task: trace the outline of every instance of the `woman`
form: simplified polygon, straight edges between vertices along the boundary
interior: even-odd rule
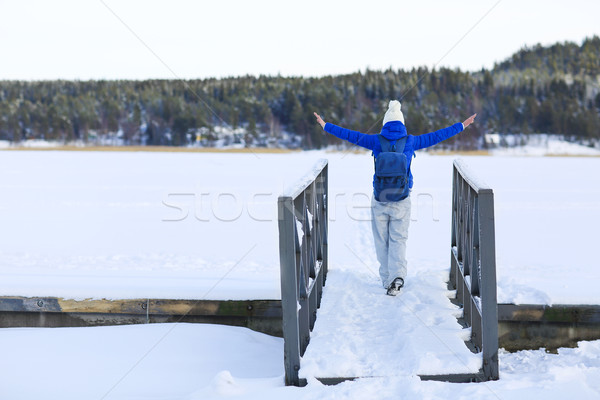
[[[373,181],[374,191],[371,207],[373,233],[376,253],[380,266],[379,271],[381,280],[387,294],[393,296],[397,295],[404,284],[407,272],[406,247],[411,208],[410,190],[414,184],[410,166],[415,151],[432,146],[461,132],[473,122],[477,114],[472,115],[464,121],[434,132],[416,136],[407,134],[400,102],[396,100],[391,100],[384,118],[381,133],[376,135],[370,135],[350,130],[325,122],[315,111],[314,116],[325,132],[357,145],[371,150],[376,162],[376,169]],[[400,167],[394,171],[406,171],[406,179],[385,179],[388,175],[380,170],[391,165]],[[381,153],[397,153],[392,157],[384,156],[387,161],[378,163],[377,159]],[[398,187],[389,191],[385,185],[392,180]]]

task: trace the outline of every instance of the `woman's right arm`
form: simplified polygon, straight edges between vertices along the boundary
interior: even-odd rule
[[[349,142],[368,149],[373,150],[375,143],[376,139],[377,139],[376,135],[370,135],[340,127],[330,123],[325,123],[321,117],[315,112],[314,114],[317,119],[317,122],[323,127],[324,131],[329,133],[341,139],[345,140]]]

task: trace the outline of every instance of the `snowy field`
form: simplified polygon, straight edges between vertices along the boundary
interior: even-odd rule
[[[0,152],[0,291],[2,295],[120,298],[254,299],[279,297],[277,230],[275,210],[277,195],[295,182],[319,157],[330,159],[330,277],[313,337],[300,372],[310,380],[306,388],[283,387],[283,340],[241,328],[209,325],[165,324],[92,328],[0,329],[1,376],[0,399],[258,399],[381,399],[402,398],[437,399],[482,398],[519,399],[600,399],[600,341],[582,342],[577,349],[560,349],[556,356],[542,350],[500,354],[500,381],[481,384],[455,384],[420,381],[416,375],[458,362],[476,369],[477,356],[453,353],[455,348],[463,348],[452,309],[444,309],[444,283],[449,261],[450,200],[452,157],[419,155],[414,161],[415,188],[412,195],[413,211],[409,242],[409,272],[405,293],[397,299],[386,296],[378,285],[368,219],[372,159],[366,154],[312,152],[287,154],[225,154],[50,152]],[[595,255],[596,227],[600,221],[600,158],[462,157],[495,190],[499,302],[551,304],[570,303],[600,304],[597,286],[600,276]],[[384,374],[331,387],[323,386],[310,376],[334,371],[365,376],[388,367]],[[348,307],[365,298],[372,308],[361,305],[353,314],[329,312],[328,300],[342,295]],[[448,339],[431,344],[432,328],[451,332]],[[339,322],[352,328],[332,336],[322,335]],[[331,359],[319,359],[318,348],[334,348]],[[388,330],[372,330],[388,317],[395,322]],[[425,347],[436,344],[435,354],[425,353]],[[391,341],[395,352],[381,351]]]
[[[283,382],[283,340],[241,328],[210,325],[174,324],[86,328],[28,329],[0,329],[1,377],[0,398],[8,400],[27,400],[36,399],[59,400],[99,399],[114,400],[150,399],[163,400],[248,399],[264,400],[323,399],[444,399],[562,400],[566,399],[589,400],[600,398],[600,341],[582,342],[576,349],[560,349],[558,354],[547,354],[543,350],[508,353],[500,350],[500,381],[475,384],[456,384],[436,382],[421,382],[418,377],[398,371],[392,376],[364,379],[328,387],[312,379],[306,388],[284,387]]]
[[[312,152],[280,154],[154,153],[28,151],[0,152],[0,263],[2,295],[51,296],[81,299],[89,298],[274,299],[280,298],[276,201],[279,194],[305,173],[319,157],[330,159],[330,268],[377,268],[369,234],[368,211],[372,174],[372,158],[367,154]],[[471,168],[495,190],[498,285],[498,299],[500,303],[569,304],[600,304],[600,295],[597,288],[600,277],[596,249],[600,207],[600,157],[463,157]],[[423,269],[447,270],[449,264],[451,169],[453,157],[421,154],[413,162],[415,185],[412,195],[413,211],[408,248],[409,277]],[[360,255],[351,250],[361,248]]]

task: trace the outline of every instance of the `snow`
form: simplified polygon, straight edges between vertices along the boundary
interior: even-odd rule
[[[482,179],[479,175],[473,172],[465,161],[459,158],[454,163],[461,174],[466,181],[474,190],[478,192],[484,190],[486,190],[490,188]]]
[[[303,240],[304,230],[302,222],[295,216],[294,216],[296,227],[296,235],[297,241],[300,245],[301,244]]]
[[[227,383],[228,376],[249,380],[281,382],[283,341],[248,329],[215,325],[173,324],[152,324],[112,327],[76,328],[20,328],[0,329],[0,350],[3,355],[0,371],[3,377],[0,398],[13,400],[39,398],[60,400],[94,398],[184,398],[202,388],[221,395],[234,393]]]
[[[279,299],[280,295],[277,214],[277,197],[300,180],[322,158],[329,158],[330,268],[362,267],[365,260],[371,268],[377,268],[368,233],[358,232],[357,224],[369,219],[373,159],[366,153],[303,152],[284,154],[254,154],[0,151],[0,268],[2,275],[0,290],[3,295],[90,298]],[[461,156],[465,163],[495,191],[498,298],[500,303],[567,304],[600,304],[596,283],[600,278],[596,254],[596,227],[600,221],[600,175],[592,173],[600,168],[600,157],[483,157]],[[413,210],[408,247],[409,280],[422,269],[448,270],[452,163],[455,157],[420,154],[413,162],[415,185],[412,195]],[[363,261],[349,251],[348,244]]]
[[[283,381],[283,340],[241,328],[200,324],[152,324],[131,326],[82,328],[20,328],[0,329],[0,351],[3,356],[0,371],[3,381],[0,391],[0,398],[13,400],[41,398],[52,400],[87,399],[125,400],[130,399],[159,399],[182,400],[217,399],[355,399],[425,398],[433,399],[492,398],[523,400],[538,398],[562,400],[566,397],[577,399],[598,399],[600,394],[600,341],[580,342],[577,349],[559,349],[558,354],[549,354],[542,350],[499,353],[500,381],[475,384],[458,384],[422,381],[410,371],[396,370],[393,375],[360,379],[333,386],[325,386],[311,378],[305,388],[285,387]]]
[[[461,329],[455,318],[460,311],[448,301],[453,293],[445,289],[450,253],[450,192],[453,157],[420,154],[414,162],[415,185],[408,251],[409,274],[401,297],[386,297],[379,281],[369,224],[372,160],[368,154],[310,152],[286,154],[214,154],[54,152],[0,152],[0,270],[2,295],[123,298],[169,298],[210,299],[279,298],[276,196],[297,183],[309,166],[325,156],[329,159],[329,275],[315,329],[300,371],[309,381],[307,388],[283,387],[283,340],[241,328],[209,325],[165,324],[94,328],[0,329],[1,377],[0,398],[205,399],[449,398],[592,399],[600,398],[600,341],[580,342],[577,349],[560,349],[558,354],[548,354],[542,350],[499,354],[501,380],[479,384],[457,384],[419,381],[417,374],[477,371],[482,358],[469,352],[462,342],[471,332]],[[587,172],[599,170],[600,158],[463,157],[468,167],[493,188],[495,196],[499,302],[547,304],[599,304],[595,228],[600,218],[600,175]],[[367,377],[327,388],[313,378],[327,374]]]
[[[318,175],[321,171],[327,164],[327,159],[320,159],[314,163],[314,164],[301,178],[294,181],[292,185],[284,189],[282,195],[288,197],[295,197],[311,183]]]

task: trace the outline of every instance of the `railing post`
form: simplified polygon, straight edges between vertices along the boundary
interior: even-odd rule
[[[285,385],[299,385],[298,373],[300,366],[300,338],[297,300],[298,296],[298,285],[296,272],[296,229],[293,208],[294,207],[292,197],[283,197],[278,198],[280,271],[284,339],[284,353]]]
[[[322,266],[323,270],[322,279],[322,285],[324,285],[327,277],[328,269],[328,201],[329,197],[328,192],[328,164],[326,164],[323,170],[321,187],[322,186],[321,200],[322,212],[322,218],[323,222],[321,226],[323,230],[322,233]],[[319,305],[320,303],[320,297],[319,299]]]
[[[494,205],[493,192],[490,190],[479,193],[480,227],[480,253],[482,269],[481,272],[482,276],[481,283],[482,301],[483,349],[483,369],[484,375],[490,379],[495,380],[499,379],[498,352],[498,322],[497,299],[496,263],[495,250],[495,238]]]

